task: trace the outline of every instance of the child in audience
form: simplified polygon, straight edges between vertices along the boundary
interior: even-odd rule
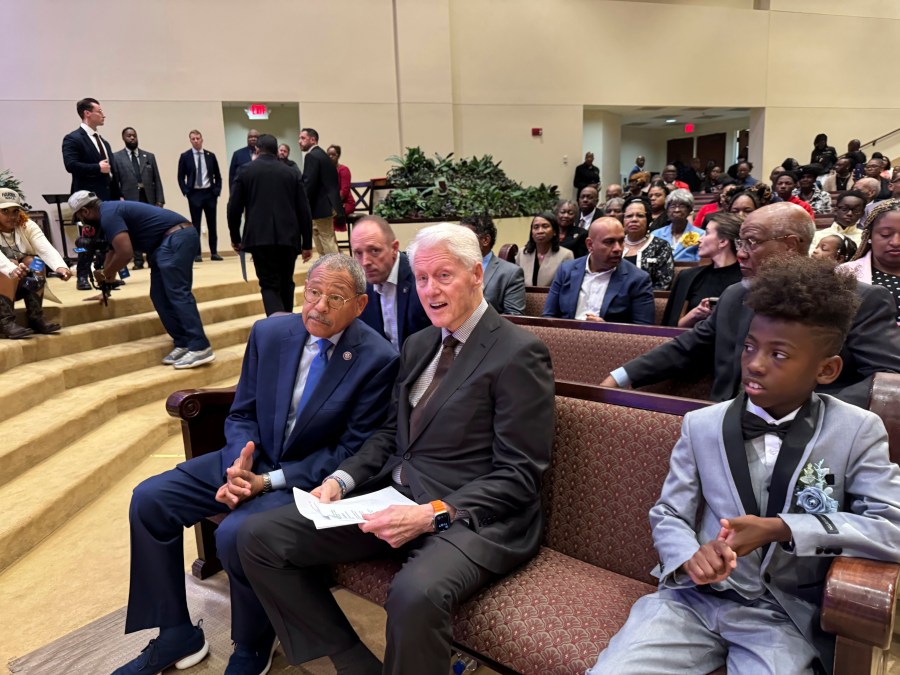
[[[834,261],[840,264],[847,262],[854,256],[858,248],[851,238],[837,234],[832,234],[821,239],[817,247],[811,253],[812,257]]]
[[[728,673],[795,673],[832,672],[834,641],[818,627],[825,576],[834,556],[842,555],[900,562],[900,469],[890,461],[885,427],[878,415],[814,391],[817,385],[832,382],[841,370],[840,348],[859,304],[854,279],[813,258],[768,260],[749,291],[745,302],[755,311],[741,356],[744,393],[735,399],[686,414],[660,498],[649,514],[660,563],[653,573],[659,578],[659,590],[636,601],[624,626],[587,674],[709,673],[727,663]]]

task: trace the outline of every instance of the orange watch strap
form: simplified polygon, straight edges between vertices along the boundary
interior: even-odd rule
[[[440,500],[435,500],[430,503],[435,513],[439,513],[444,512],[448,510],[445,504]]]

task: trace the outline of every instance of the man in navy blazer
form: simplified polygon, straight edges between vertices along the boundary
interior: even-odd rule
[[[431,325],[416,291],[412,270],[405,254],[399,252],[399,242],[387,221],[377,215],[364,216],[355,224],[350,234],[351,252],[364,268],[367,281],[366,290],[369,300],[360,318],[392,343],[399,351],[407,337],[420,330]]]
[[[587,256],[563,263],[557,271],[551,286],[542,316],[605,322],[644,324],[653,325],[655,317],[652,285],[648,274],[622,258],[625,234],[622,224],[615,218],[603,217],[592,222],[586,242],[589,252]]]
[[[256,129],[249,129],[247,136],[247,145],[233,153],[230,164],[229,171],[229,187],[232,188],[239,169],[253,160],[255,150],[260,134]]]
[[[203,148],[203,138],[201,132],[195,129],[189,132],[189,137],[192,148],[184,152],[179,158],[178,171],[178,180],[179,188],[188,201],[192,223],[199,234],[201,230],[202,215],[206,215],[208,230],[208,242],[212,261],[222,261],[217,252],[217,202],[222,189],[222,178],[215,154]],[[195,262],[202,262],[199,247],[195,256]]]
[[[230,578],[233,652],[229,665],[237,672],[263,672],[272,655],[275,633],[245,577],[235,547],[236,528],[250,514],[293,503],[292,487],[308,490],[316,486],[344,460],[353,455],[384,420],[399,365],[398,351],[358,319],[367,302],[364,272],[356,261],[339,253],[319,258],[309,270],[302,315],[279,315],[257,322],[252,328],[234,401],[225,425],[226,445],[220,451],[188,460],[169,471],[144,481],[135,489],[130,508],[131,542],[131,582],[125,632],[160,627],[160,636],[138,657],[115,673],[159,672],[177,663],[182,668],[198,663],[209,650],[201,628],[192,624],[184,597],[183,528],[213,514],[227,515],[216,530],[217,553]]]

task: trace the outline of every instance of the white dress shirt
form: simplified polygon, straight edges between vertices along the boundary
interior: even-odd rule
[[[776,433],[767,433],[749,441],[762,464],[766,467],[767,478],[771,481],[771,475],[783,441]],[[769,424],[780,424],[795,419],[800,409],[799,407],[787,415],[777,420],[760,407],[755,405],[748,398],[746,407],[747,411],[758,416]]]
[[[585,320],[588,313],[600,316],[604,298],[612,275],[616,268],[601,272],[592,272],[590,268],[591,257],[587,255],[585,265],[586,270],[580,291],[576,308],[575,319]]]
[[[201,150],[193,150],[193,159],[195,167],[198,165],[198,156],[199,158],[199,165],[201,173],[200,179],[201,189],[207,189],[211,186],[209,178],[205,158],[205,153]],[[195,178],[195,184],[191,187],[196,188],[196,175]]]
[[[400,258],[398,254],[387,280],[382,284],[374,284],[374,290],[379,294],[382,314],[384,334],[399,351],[400,347],[397,313],[397,284],[399,276],[399,266]]]
[[[88,135],[88,136],[95,148],[101,156],[106,152],[105,146],[101,149],[98,143],[98,137],[102,138],[96,130],[92,129],[83,122],[80,126]],[[107,154],[106,158],[110,165],[110,175],[112,175],[112,159]]]

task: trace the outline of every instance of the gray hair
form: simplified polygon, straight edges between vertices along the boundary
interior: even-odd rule
[[[445,222],[420,229],[417,233],[414,240],[407,246],[407,254],[411,266],[414,266],[415,257],[419,249],[429,249],[439,246],[443,247],[466,267],[472,267],[477,264],[481,264],[483,258],[477,237],[469,228]]]
[[[608,210],[613,207],[624,208],[624,198],[619,197],[615,197],[608,200],[604,206],[604,214],[608,213]]]
[[[694,204],[694,199],[692,193],[687,190],[679,188],[672,191],[667,197],[665,201],[665,205],[666,209],[673,205],[685,205],[692,211]]]
[[[364,270],[360,264],[356,259],[340,253],[331,253],[319,257],[311,266],[307,275],[307,279],[311,278],[315,270],[320,267],[337,272],[346,272],[352,280],[356,294],[364,294],[366,291],[366,278]]]
[[[754,217],[762,220],[772,237],[781,237],[791,235],[796,236],[800,242],[799,253],[808,255],[809,249],[816,232],[815,221],[801,206],[788,202],[782,202],[763,206],[752,213]]]

